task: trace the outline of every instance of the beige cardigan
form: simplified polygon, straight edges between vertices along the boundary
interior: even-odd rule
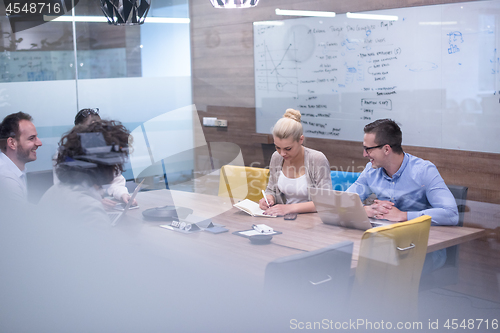
[[[306,147],[304,147],[304,165],[306,169],[306,176],[308,187],[319,188],[332,189],[332,182],[330,172],[330,166],[327,159],[323,153]],[[285,195],[278,189],[278,180],[282,167],[284,159],[277,151],[272,155],[269,168],[270,172],[269,181],[265,193],[274,196],[276,204],[285,204],[286,200]]]

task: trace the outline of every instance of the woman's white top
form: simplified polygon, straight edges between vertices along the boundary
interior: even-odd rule
[[[307,202],[309,201],[308,196],[308,185],[307,180],[305,174],[297,178],[287,178],[281,170],[278,180],[278,187],[281,193],[285,194],[286,202],[287,204],[291,204]]]

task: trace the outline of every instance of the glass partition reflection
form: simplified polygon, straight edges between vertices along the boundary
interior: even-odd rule
[[[73,48],[72,25],[68,22],[48,22],[29,29],[14,33],[6,16],[2,16],[0,20],[0,26],[2,39],[0,43],[0,119],[9,114],[20,111],[28,113],[32,116],[43,146],[38,149],[37,160],[27,165],[27,171],[32,172],[52,169],[51,159],[56,150],[57,143],[64,132],[71,128],[72,120],[77,109],[77,102],[75,74],[75,54]]]
[[[43,144],[39,149],[37,161],[28,164],[28,172],[40,171],[49,173],[52,168],[52,156],[57,152],[57,144],[63,133],[72,128],[76,112],[83,108],[100,108],[101,118],[118,120],[131,130],[150,119],[169,111],[191,105],[191,85],[189,17],[187,0],[165,1],[153,1],[148,17],[185,19],[174,23],[148,23],[138,26],[115,26],[100,22],[85,22],[88,17],[104,17],[98,3],[93,1],[80,1],[72,13],[64,15],[69,22],[53,21],[13,34],[7,16],[0,17],[0,34],[2,38],[0,45],[0,118],[19,110],[31,114]],[[134,178],[128,167],[124,174],[127,179]],[[71,22],[72,14],[84,22]],[[187,119],[185,127],[191,131],[191,120]]]

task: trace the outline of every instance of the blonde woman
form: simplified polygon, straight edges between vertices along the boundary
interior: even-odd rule
[[[276,151],[272,156],[270,163],[270,174],[268,186],[265,192],[269,207],[264,198],[259,201],[260,208],[265,210],[265,214],[279,216],[291,213],[304,213],[316,211],[314,204],[310,199],[308,193],[308,187],[332,189],[329,162],[323,153],[303,146],[304,138],[300,112],[293,109],[287,109],[284,115],[274,126],[272,130]]]

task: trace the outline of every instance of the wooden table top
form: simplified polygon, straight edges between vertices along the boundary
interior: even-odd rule
[[[152,247],[156,253],[178,251],[189,256],[207,256],[213,259],[216,265],[235,265],[235,267],[242,267],[250,273],[260,276],[264,276],[265,266],[271,261],[281,257],[318,249],[343,241],[350,241],[354,242],[352,268],[356,268],[360,244],[363,231],[323,224],[317,213],[299,214],[296,220],[286,221],[283,217],[271,218],[265,218],[253,217],[231,206],[229,198],[179,191],[158,190],[139,193],[137,199],[141,209],[128,211],[127,220],[142,221],[140,230],[138,234],[139,242]],[[193,221],[211,218],[213,223],[224,225],[230,232],[215,234],[202,231],[197,233],[185,234],[158,227],[169,222],[144,221],[141,213],[145,209],[174,204],[177,206],[191,208]],[[481,237],[484,233],[484,229],[448,226],[431,226],[427,253],[462,243]],[[283,234],[274,236],[270,244],[262,245],[254,245],[246,238],[232,234],[233,232],[251,229],[253,224],[266,224]]]

